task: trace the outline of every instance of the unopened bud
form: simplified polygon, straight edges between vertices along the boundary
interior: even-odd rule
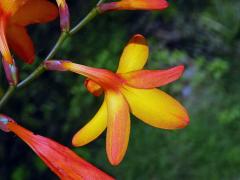
[[[68,70],[64,67],[63,63],[67,61],[52,60],[48,60],[50,61],[45,61],[44,63],[44,67],[48,70],[60,71],[64,71]]]
[[[13,58],[13,62],[12,64],[8,64],[5,60],[2,60],[3,65],[6,76],[7,79],[10,85],[17,85],[18,81],[18,69],[15,63],[14,59]]]
[[[67,3],[66,4],[65,0],[57,0],[57,3],[59,8],[60,20],[60,24],[62,31],[69,31],[70,27],[70,18],[69,9]]]
[[[13,120],[9,117],[5,115],[1,114],[0,115],[0,129],[5,132],[10,132],[10,131],[7,126],[8,123],[10,122],[14,122],[14,120]]]

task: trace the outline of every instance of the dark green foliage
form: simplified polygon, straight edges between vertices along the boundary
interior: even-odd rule
[[[240,23],[239,2],[234,0],[184,1],[171,1],[171,7],[163,12],[118,12],[106,14],[96,18],[86,27],[71,39],[65,42],[55,58],[70,59],[76,62],[96,67],[102,67],[115,70],[123,48],[133,34],[140,33],[147,37],[151,50],[147,68],[152,69],[165,68],[180,64],[186,64],[186,70],[183,78],[162,88],[170,94],[180,100],[187,108],[191,117],[191,123],[187,128],[175,131],[168,131],[149,127],[132,116],[132,127],[130,142],[127,154],[121,165],[117,167],[111,167],[106,158],[105,147],[105,134],[93,143],[81,148],[74,148],[78,154],[107,172],[119,179],[131,180],[162,179],[194,179],[198,180],[207,179],[220,180],[239,179],[240,175],[240,94],[240,82],[239,78],[240,66]],[[72,73],[47,72],[26,88],[18,90],[2,111],[15,119],[21,124],[39,134],[52,138],[61,143],[71,147],[71,136],[80,128],[96,113],[103,99],[90,95],[83,86],[84,78]],[[0,132],[0,179],[26,180],[31,179],[55,179],[55,177],[29,148],[15,136]],[[57,22],[48,25],[34,26],[30,27],[30,31],[36,43],[37,61],[33,66],[25,65],[17,61],[20,67],[22,79],[28,75],[41,61],[54,43],[59,33]],[[86,12],[94,5],[95,1],[69,1],[72,13],[73,24],[83,17]],[[6,90],[7,85],[1,68],[0,95]]]

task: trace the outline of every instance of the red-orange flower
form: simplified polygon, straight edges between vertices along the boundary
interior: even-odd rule
[[[89,77],[85,85],[92,94],[99,95],[103,90],[105,95],[104,101],[99,110],[89,123],[77,132],[73,138],[72,143],[76,146],[82,146],[94,140],[107,128],[107,133],[106,148],[109,161],[114,165],[119,164],[123,158],[126,152],[128,144],[130,131],[130,112],[141,120],[150,125],[158,128],[169,129],[175,129],[182,128],[188,125],[189,121],[188,113],[182,105],[172,97],[160,90],[155,88],[157,87],[165,85],[174,81],[181,77],[184,69],[182,65],[171,68],[167,70],[142,70],[147,61],[149,51],[147,43],[144,37],[140,35],[135,35],[130,41],[124,50],[116,73],[114,73],[108,70],[95,68],[73,63],[69,61],[51,61],[45,62],[45,67],[50,70],[56,70],[63,71],[67,70]]]
[[[32,148],[32,149],[45,163],[60,179],[65,180],[111,180],[115,179],[105,173],[83,159],[78,156],[72,151],[68,148],[52,140],[42,136],[33,134],[32,132],[24,128],[17,124],[10,118],[4,115],[0,115],[0,129],[6,132],[10,131],[14,133]]]
[[[115,2],[103,3],[98,6],[101,13],[102,12],[110,11],[123,10],[160,10],[164,9],[168,7],[168,2],[165,0],[120,0],[122,1]]]
[[[39,23],[45,23],[54,20],[58,14],[58,10],[56,6],[52,3],[47,0],[1,0],[0,3],[0,50],[4,60],[9,64],[13,64],[13,60],[8,46],[9,45],[18,56],[25,62],[30,64],[33,63],[35,54],[34,49],[33,43],[27,32],[25,26],[32,24]]]

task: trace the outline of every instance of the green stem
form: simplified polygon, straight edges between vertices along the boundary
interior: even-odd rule
[[[62,32],[58,40],[55,45],[51,51],[45,59],[44,61],[51,59],[56,53],[58,49],[59,49],[65,40],[66,40],[69,35],[69,33],[67,32]]]
[[[99,12],[97,8],[93,8],[84,19],[77,24],[72,30],[71,29],[69,34],[72,35],[79,31],[81,29],[89,22],[99,14]]]
[[[89,22],[95,17],[99,14],[97,8],[93,8],[86,16],[86,17],[77,24],[73,29],[68,32],[63,32],[59,38],[57,42],[49,54],[45,59],[44,61],[51,59],[56,53],[57,51],[61,46],[65,40],[66,38],[71,36],[80,30]],[[41,75],[42,73],[46,71],[46,70],[42,64],[25,79],[17,85],[17,88],[21,88],[25,86]]]
[[[10,85],[7,91],[1,99],[0,104],[0,109],[1,109],[12,95],[13,94],[16,87],[12,85]]]
[[[105,1],[106,0],[99,0],[95,8],[94,8],[86,15],[84,19],[79,22],[74,28],[71,29],[73,30],[70,30],[69,34],[72,35],[76,33],[77,32],[89,22],[96,17],[99,13],[97,6]]]
[[[27,78],[20,82],[17,86],[17,88],[21,88],[32,82],[32,81],[38,77],[44,72],[45,72],[45,69],[43,65],[41,63]]]
[[[106,0],[99,0],[99,3],[98,1],[97,6],[105,1]]]
[[[32,82],[32,81],[38,77],[44,72],[45,72],[45,68],[44,68],[43,64],[40,64],[29,76],[17,85],[17,88],[21,88]],[[62,44],[68,36],[69,34],[66,32],[62,32],[58,40],[55,45],[51,51],[47,56],[44,61],[51,59],[56,53],[59,48],[60,48]]]
[[[65,40],[72,35],[73,35],[83,28],[83,27],[93,19],[99,14],[97,7],[95,7],[86,15],[84,19],[83,19],[73,28],[68,32],[62,32],[58,40],[50,52],[47,56],[44,61],[51,59],[56,53],[59,49]],[[7,91],[1,99],[0,102],[0,110],[3,106],[13,94],[16,88],[18,88],[16,89],[22,88],[30,83],[46,71],[42,63],[30,74],[30,75],[16,86],[10,86]],[[96,4],[98,5],[103,2],[105,1],[103,0],[98,0],[100,1]]]

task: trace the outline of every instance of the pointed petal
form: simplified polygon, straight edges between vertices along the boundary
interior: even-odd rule
[[[124,86],[121,90],[128,102],[132,113],[137,117],[146,123],[150,125],[158,128],[169,129],[176,129],[185,127],[189,122],[189,118],[187,113],[184,107],[178,102],[170,96],[162,91],[155,89],[140,89],[132,88],[128,86]]]
[[[4,17],[0,17],[0,51],[3,57],[4,61],[5,61],[9,64],[13,64],[13,60],[10,52],[6,38],[6,24],[7,19]]]
[[[89,163],[80,157],[68,148],[52,140],[42,136],[33,134],[32,132],[20,126],[14,122],[7,122],[7,129],[13,132],[32,148],[32,149],[45,163],[59,178],[64,180],[75,179],[103,179],[112,180],[113,178],[106,174]]]
[[[120,93],[112,91],[107,91],[106,93],[106,97],[108,113],[107,135],[106,143],[106,147],[108,158],[111,164],[114,165],[118,165],[122,160],[126,152],[128,144],[129,139],[130,127],[130,119],[129,108],[127,103],[124,97]]]
[[[142,69],[144,66],[146,64],[149,53],[149,49],[147,43],[145,39],[142,35],[138,34],[134,36],[133,37],[125,48],[120,59],[119,65],[118,68],[117,73],[125,73]]]
[[[8,27],[7,32],[7,37],[9,44],[16,54],[25,62],[29,64],[33,63],[35,55],[34,51],[34,47],[32,41],[27,32],[25,28],[21,26],[17,25],[12,25]]]
[[[29,1],[18,10],[11,19],[11,22],[19,25],[24,26],[31,24],[38,23],[45,23],[54,20],[58,15],[58,10],[56,6],[52,3],[46,0],[36,0],[32,1],[33,0]]]
[[[165,0],[122,0],[118,2],[116,2],[104,3],[99,5],[100,12],[112,11],[119,10],[160,10],[164,9],[168,7],[168,2]]]
[[[121,76],[125,79],[127,84],[132,87],[145,89],[159,87],[167,84],[172,82],[176,80],[182,76],[184,70],[184,66],[182,65],[165,70],[144,70],[136,71],[124,74],[121,74]]]
[[[72,140],[72,144],[75,146],[82,146],[87,144],[95,139],[106,129],[107,125],[107,106],[105,101],[104,101],[98,112],[96,114],[89,122],[88,124],[87,124],[75,134]]]

